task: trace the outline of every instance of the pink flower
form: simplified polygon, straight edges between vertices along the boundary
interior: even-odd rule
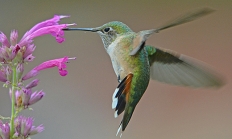
[[[32,126],[30,131],[28,135],[31,135],[29,136],[34,135],[43,131],[44,130],[44,126],[42,124],[36,127],[34,126]]]
[[[14,122],[15,126],[15,132],[14,136],[20,138],[28,138],[28,136],[34,135],[43,131],[44,129],[43,125],[36,126],[38,127],[33,126],[34,118],[30,117],[18,116],[15,120]]]
[[[39,82],[39,80],[37,79],[35,79],[32,81],[28,84],[27,84],[25,88],[28,89],[30,89],[37,86]]]
[[[56,15],[52,18],[44,21],[37,24],[24,34],[24,35],[21,40],[17,44],[18,36],[18,32],[15,30],[12,31],[10,35],[10,43],[8,40],[6,36],[3,32],[0,31],[0,42],[3,46],[0,46],[0,62],[5,62],[3,63],[11,62],[16,57],[17,61],[22,62],[22,60],[26,60],[24,62],[33,61],[34,57],[32,54],[35,49],[35,45],[32,43],[34,38],[38,37],[43,35],[50,34],[55,37],[58,43],[62,43],[65,39],[64,38],[64,33],[63,29],[67,28],[68,26],[75,25],[75,23],[71,24],[59,24],[60,19],[69,17],[70,16],[60,15]]]
[[[51,60],[44,62],[41,64],[32,69],[32,70],[25,75],[24,76],[22,79],[22,80],[26,80],[35,76],[39,74],[39,71],[43,70],[48,68],[57,67],[61,76],[65,76],[69,73],[67,72],[69,71],[65,70],[66,66],[65,62],[66,63],[69,61],[67,60],[75,59],[77,58],[69,58],[66,56],[67,57],[57,59]]]
[[[75,25],[74,23],[72,24],[60,24],[59,26],[58,22],[61,18],[65,18],[70,16],[56,15],[51,19],[47,20],[37,24],[30,30],[25,34],[19,43],[19,46],[22,47],[31,43],[34,38],[40,36],[48,34],[50,34],[55,37],[56,37],[57,42],[62,43],[64,40],[64,31],[61,29],[67,28],[67,26]]]
[[[20,90],[16,90],[15,95],[15,106],[18,108],[23,108],[25,109],[41,100],[45,95],[45,94],[42,90],[40,91],[31,92],[33,91],[30,89],[23,88]],[[12,98],[12,92],[11,88],[9,92],[10,98]]]
[[[37,24],[27,32],[24,36],[25,36],[32,33],[33,32],[41,28],[49,26],[58,25],[58,23],[60,20],[60,19],[69,17],[71,16],[63,15],[54,15],[54,17],[50,19],[44,21]]]
[[[3,46],[10,47],[10,44],[6,36],[3,32],[0,32],[0,42],[1,42]]]
[[[0,139],[10,139],[10,127],[8,123],[3,124],[3,123],[0,119]]]
[[[44,97],[45,94],[42,90],[38,92],[36,90],[32,95],[31,93],[30,99],[27,105],[31,105],[39,101],[40,100]]]

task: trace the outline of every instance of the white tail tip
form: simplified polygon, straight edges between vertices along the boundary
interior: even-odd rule
[[[117,105],[118,101],[118,99],[116,98],[114,98],[112,104],[112,109],[115,109]]]
[[[122,133],[121,128],[122,130],[122,125],[121,123],[117,131],[116,135],[116,137],[121,130],[120,139],[122,137]]]
[[[115,111],[114,116],[116,119],[118,116],[117,112],[119,111]]]
[[[114,100],[117,93],[119,89],[120,88],[116,88],[113,94],[112,99],[113,100]]]

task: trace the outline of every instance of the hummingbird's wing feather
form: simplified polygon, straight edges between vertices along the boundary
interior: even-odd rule
[[[187,86],[196,87],[204,87],[219,86],[223,85],[223,81],[221,77],[213,71],[208,68],[201,62],[197,60],[175,52],[170,50],[166,50],[158,48],[155,48],[151,46],[146,46],[145,49],[146,49],[148,53],[149,61],[151,67],[150,71],[151,75],[151,78],[158,81],[175,85]]]

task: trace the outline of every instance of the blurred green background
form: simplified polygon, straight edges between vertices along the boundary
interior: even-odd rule
[[[215,13],[190,23],[175,27],[161,32],[150,37],[147,43],[156,46],[171,49],[206,62],[219,72],[226,77],[227,84],[221,88],[217,89],[196,89],[174,86],[160,83],[155,81],[151,81],[145,94],[138,105],[128,126],[123,134],[122,138],[127,139],[211,139],[232,139],[232,133],[232,54],[232,1],[228,0],[144,0],[137,0],[97,1],[65,0],[48,1],[44,0],[36,1],[33,0],[29,1],[24,0],[16,1],[11,0],[7,1],[0,1],[0,30],[9,36],[12,29],[18,29],[20,39],[24,33],[37,23],[47,19],[52,18],[54,14],[71,15],[69,19],[63,19],[60,23],[77,23],[77,27],[96,27],[110,21],[117,20],[126,23],[130,28],[136,32],[157,27],[176,17],[189,11],[203,7],[209,7],[217,10]],[[36,139],[112,139],[120,138],[115,136],[122,117],[114,118],[114,112],[111,108],[112,95],[118,83],[110,61],[109,57],[105,51],[100,38],[97,34],[86,32],[65,32],[66,41],[59,45],[52,36],[45,36],[36,38],[34,42],[37,47],[34,55],[36,59],[26,67],[25,72],[44,61],[65,56],[76,56],[78,60],[72,61],[68,65],[69,74],[65,77],[60,77],[56,69],[50,69],[39,73],[40,85],[34,89],[46,91],[46,95],[41,101],[33,106],[34,111],[27,111],[22,114],[35,117],[35,126],[43,123],[45,127],[45,131],[31,138]],[[10,102],[7,88],[0,88],[0,114],[4,116],[10,115]]]

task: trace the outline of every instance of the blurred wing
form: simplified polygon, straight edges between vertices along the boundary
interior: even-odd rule
[[[158,32],[165,29],[179,25],[193,21],[199,18],[209,14],[213,12],[214,12],[214,10],[209,8],[200,8],[202,9],[198,9],[194,11],[192,11],[181,16],[169,22],[168,23],[161,26],[156,29],[155,32]]]
[[[145,43],[145,42],[151,34],[156,33],[157,33],[162,30],[179,25],[195,20],[201,17],[209,14],[215,11],[209,8],[203,8],[198,10],[197,10],[186,14],[172,21],[167,24],[163,25],[160,27],[156,29],[147,30],[141,31],[137,33],[135,38],[134,39],[132,44],[133,48],[133,49],[130,53],[131,56],[135,55],[144,47]]]
[[[173,51],[156,48],[150,46],[146,46],[145,49],[147,50],[151,69],[150,71],[151,75],[151,78],[158,81],[167,83],[175,85],[187,86],[196,87],[204,87],[221,86],[223,83],[222,79],[214,72],[202,64],[200,64],[201,62],[189,57],[176,53]]]

